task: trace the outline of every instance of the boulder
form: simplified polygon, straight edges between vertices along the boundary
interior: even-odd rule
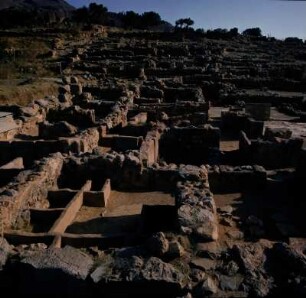
[[[205,258],[194,258],[193,260],[192,258],[191,264],[190,262],[191,267],[197,268],[202,270],[205,271],[214,270],[216,268],[217,264],[215,260],[213,260]]]
[[[224,273],[225,274],[229,276],[233,276],[238,272],[239,268],[238,264],[236,262],[232,261],[230,261],[230,262],[223,266],[222,270]]]
[[[130,295],[136,295],[136,296],[148,294],[161,295],[165,297],[168,295],[175,297],[180,295],[181,291],[186,285],[188,278],[185,276],[172,265],[164,262],[158,258],[154,257],[144,259],[134,256],[130,258],[116,258],[103,263],[91,274],[91,278],[101,291],[101,293],[110,293],[115,296],[120,294],[125,296]]]
[[[145,264],[144,268],[142,270],[143,279],[149,282],[154,281],[161,281],[165,283],[174,284],[181,287],[185,284],[184,283],[183,281],[184,277],[182,273],[181,273],[170,264],[165,263],[160,260],[160,259],[152,257]]]
[[[63,85],[59,87],[58,90],[59,94],[65,94],[70,93],[71,90],[69,85]]]
[[[209,296],[218,292],[218,287],[215,280],[212,278],[208,276],[204,279],[204,281],[200,283],[197,287],[195,291],[197,297],[205,297]]]
[[[275,137],[280,138],[286,139],[290,139],[292,135],[292,131],[290,129],[286,128],[282,128],[278,127],[278,128],[267,127],[265,130],[265,135],[264,135],[267,140],[271,140],[273,141]]]
[[[2,270],[5,265],[8,258],[9,254],[11,250],[11,248],[9,244],[4,238],[0,237],[0,270]]]
[[[172,258],[177,258],[182,257],[185,253],[185,251],[182,245],[177,241],[173,241],[169,243],[169,247],[168,252],[169,256],[174,257]]]
[[[67,246],[61,249],[57,248],[50,248],[46,250],[42,250],[37,252],[31,256],[26,258],[21,261],[21,263],[34,269],[40,271],[42,275],[44,271],[59,271],[63,273],[68,276],[72,276],[76,278],[85,280],[90,271],[90,270],[93,265],[93,260],[87,255],[83,253],[79,250],[69,246]]]
[[[244,274],[245,278],[243,282],[246,290],[253,295],[260,297],[266,297],[274,286],[274,281],[273,277],[266,272],[266,268],[269,268],[267,251],[269,251],[272,247],[272,243],[268,241],[262,241],[254,243],[238,244],[233,247],[233,249],[237,257],[238,263]]]
[[[187,228],[187,232],[192,233],[206,240],[218,240],[218,224],[214,213],[200,206],[192,206],[187,204],[181,206],[178,211],[178,216],[181,227],[184,231],[185,226]]]
[[[148,248],[151,253],[155,256],[161,256],[168,252],[169,247],[169,243],[164,234],[165,233],[159,232],[155,234],[148,240],[147,245]]]
[[[41,123],[39,127],[40,133],[40,137],[42,137],[48,139],[56,139],[60,137],[69,137],[74,135],[77,133],[78,129],[74,126],[65,121],[61,121],[54,124],[50,124],[49,122],[45,122]]]
[[[274,249],[277,255],[280,259],[284,267],[293,272],[299,273],[305,275],[306,273],[306,256],[302,253],[291,247],[285,243],[278,243],[274,245]]]
[[[260,238],[265,234],[263,221],[256,217],[252,215],[247,218],[246,223],[247,227],[247,231],[250,237]]]
[[[63,249],[57,248],[52,248],[36,251],[23,259],[20,263],[18,273],[20,276],[20,281],[18,284],[18,293],[29,296],[34,295],[34,296],[48,293],[48,295],[55,295],[55,297],[85,297],[85,293],[90,296],[90,288],[87,286],[86,279],[93,265],[93,261],[91,257],[77,249],[67,246]]]
[[[213,259],[218,259],[226,249],[226,247],[224,247],[217,242],[208,242],[204,243],[198,243],[196,246],[197,255],[200,257],[203,257]]]
[[[221,275],[219,278],[220,284],[220,288],[224,291],[237,291],[239,288],[243,280],[243,277],[241,276],[231,276]]]

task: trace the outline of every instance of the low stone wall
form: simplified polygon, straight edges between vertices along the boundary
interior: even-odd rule
[[[13,178],[17,176],[22,170],[20,169],[0,169],[0,187],[2,187],[9,183],[9,182],[13,180]]]
[[[147,113],[140,113],[132,117],[129,121],[130,124],[136,125],[143,124],[147,122]]]
[[[109,198],[110,198],[111,192],[111,183],[110,179],[107,179],[104,184],[101,190],[99,191],[85,191],[84,194],[84,203],[82,203],[86,206],[95,207],[107,207]]]
[[[198,182],[191,181],[179,182],[177,186],[177,190],[176,199],[178,207],[178,220],[182,232],[188,235],[193,235],[197,237],[202,241],[210,241],[218,239],[218,223],[216,213],[216,208],[213,196],[208,187],[207,175],[206,173],[206,178]]]
[[[48,111],[47,117],[46,117],[49,122],[55,122],[66,121],[73,125],[81,127],[90,127],[94,126],[96,122],[95,121],[96,117],[95,116],[95,110],[87,109],[85,110],[78,106],[73,106],[61,110],[57,110],[53,109]]]
[[[1,153],[0,158],[0,165],[9,162],[9,161],[18,157],[22,157],[24,161],[26,167],[32,166],[33,162],[34,161],[47,156],[52,153],[60,152],[69,154],[70,152],[75,153],[79,153],[92,152],[93,149],[98,146],[100,136],[97,128],[93,128],[85,131],[80,134],[75,136],[71,138],[60,138],[57,140],[38,140],[30,141],[22,140],[4,141],[0,141],[0,149]]]
[[[141,161],[144,166],[150,166],[157,162],[158,161],[159,151],[159,143],[160,135],[158,131],[159,130],[155,130],[147,133],[146,137],[142,143],[141,147],[140,148],[140,157]]]
[[[69,203],[58,219],[55,222],[51,228],[49,232],[52,234],[63,234],[68,226],[72,223],[77,213],[80,209],[83,204],[84,193],[85,191],[89,191],[91,188],[91,181],[87,181],[83,187],[77,193]]]
[[[223,111],[221,112],[222,128],[224,130],[237,131],[244,130],[246,126],[247,116],[243,111]]]
[[[243,166],[235,166],[237,167],[223,165],[217,166],[207,166],[208,170],[209,184],[211,189],[213,193],[223,193],[239,192],[245,190],[252,190],[261,189],[266,186],[267,176],[266,172],[263,167],[259,166],[251,166],[247,165]]]
[[[204,97],[201,88],[197,88],[186,86],[187,87],[175,88],[165,88],[164,91],[164,98],[166,102],[185,101],[193,101],[197,102],[204,101]]]
[[[139,149],[144,138],[140,137],[129,136],[125,136],[121,135],[123,136],[113,136],[112,141],[112,146],[113,150],[120,151],[135,150]]]
[[[241,133],[240,137],[239,148],[240,154],[242,161],[248,164],[256,164],[261,165],[268,168],[277,168],[296,167],[298,163],[298,159],[300,155],[303,144],[303,139],[297,138],[284,139],[276,138],[272,141],[260,139],[254,140],[250,140],[245,133]]]
[[[210,154],[212,150],[219,149],[220,137],[220,130],[216,128],[209,125],[206,125],[203,127],[196,128],[192,127],[175,127],[170,129],[162,134],[160,141],[160,158],[164,159],[167,162],[190,164],[194,164],[198,165],[202,164],[207,163]]]
[[[271,104],[269,103],[246,103],[245,109],[246,113],[256,120],[265,121],[269,120],[270,119],[271,109]]]
[[[127,125],[127,112],[128,112],[126,108],[122,108],[118,105],[117,105],[115,106],[114,106],[111,113],[106,116],[100,124],[103,125],[104,125],[109,129],[114,128],[119,126],[123,127]]]
[[[117,101],[123,96],[125,91],[126,91],[123,87],[105,88],[98,87],[94,86],[84,86],[83,88],[83,92],[88,92],[95,96],[99,97],[101,99],[106,100]]]
[[[34,170],[30,172],[28,171],[21,172],[11,184],[4,190],[0,190],[0,207],[4,226],[9,227],[19,221],[23,221],[22,217],[25,216],[24,210],[26,211],[30,208],[42,208],[47,204],[46,197],[47,199],[48,190],[57,186],[57,180],[63,167],[63,159],[62,155],[58,153],[48,158],[43,159]]]

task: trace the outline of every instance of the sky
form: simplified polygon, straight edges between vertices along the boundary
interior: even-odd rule
[[[294,1],[260,0],[99,0],[95,1],[91,0],[66,0],[75,7],[88,6],[90,2],[94,2],[105,5],[110,11],[117,12],[132,10],[139,13],[146,11],[155,11],[159,13],[163,19],[173,24],[178,18],[191,17],[195,22],[194,28],[214,29],[219,28],[225,28],[229,29],[235,27],[242,31],[247,28],[260,27],[266,36],[273,36],[277,38],[282,39],[289,36],[294,37],[298,37],[306,40],[306,0]]]

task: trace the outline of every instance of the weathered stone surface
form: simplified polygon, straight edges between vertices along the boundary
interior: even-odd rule
[[[233,276],[238,272],[239,268],[238,264],[236,262],[232,261],[229,262],[229,263],[224,266],[223,266],[222,270],[225,274],[229,276]]]
[[[267,140],[274,140],[275,137],[280,138],[287,139],[291,138],[292,134],[292,132],[290,129],[284,128],[278,128],[266,127],[265,131],[265,135],[264,135]]]
[[[22,260],[22,264],[29,266],[36,270],[40,270],[42,272],[39,274],[43,274],[44,270],[46,270],[46,275],[48,271],[60,271],[65,274],[76,278],[85,280],[91,269],[93,265],[93,260],[87,255],[83,253],[80,250],[67,246],[62,249],[54,248],[50,248],[46,250],[40,251]]]
[[[145,280],[150,281],[161,281],[169,283],[173,283],[181,286],[185,285],[183,280],[184,278],[183,274],[178,271],[171,265],[163,262],[159,259],[155,258],[150,258],[145,264],[145,265],[142,271],[143,277]]]
[[[205,272],[199,269],[195,268],[191,268],[190,277],[193,282],[198,283],[201,281],[203,281],[207,275],[206,274]]]
[[[40,248],[27,252],[25,257],[21,260],[16,273],[19,277],[19,281],[15,289],[18,295],[39,296],[47,293],[49,295],[59,297],[84,297],[91,295],[92,288],[90,288],[86,279],[94,263],[91,257],[77,249],[67,246],[63,248],[47,248],[49,249]]]
[[[171,241],[169,244],[169,246],[168,253],[171,257],[176,258],[182,257],[185,253],[185,251],[182,245],[177,241]]]
[[[274,286],[274,280],[272,276],[268,276],[266,271],[267,263],[267,257],[266,250],[271,249],[272,245],[269,241],[263,241],[257,243],[243,244],[235,245],[233,249],[236,253],[245,277],[243,282],[248,289],[249,292],[253,293],[257,296],[264,297],[269,294],[269,293]]]
[[[32,171],[25,171],[21,172],[5,191],[0,189],[0,208],[3,215],[4,213],[3,223],[5,227],[15,224],[19,217],[22,216],[22,210],[30,208],[44,208],[48,207],[47,196],[48,189],[52,188],[57,184],[57,180],[62,169],[63,163],[63,156],[58,153],[41,160]]]
[[[56,139],[60,137],[69,137],[75,135],[78,130],[76,127],[70,124],[65,121],[61,121],[54,124],[51,124],[47,122],[42,123],[40,126],[40,136],[44,138],[51,139],[53,138]]]
[[[186,285],[187,277],[186,277],[174,267],[170,264],[166,263],[159,259],[154,257],[144,260],[135,256],[129,259],[121,258],[117,258],[112,260],[108,260],[97,268],[91,275],[92,280],[97,284],[101,284],[101,289],[108,285],[111,291],[116,291],[117,283],[121,283],[126,285],[128,291],[132,291],[134,294],[147,293],[148,290],[162,294],[162,290],[169,294],[169,289],[173,293],[178,293]]]
[[[9,254],[11,250],[11,248],[7,241],[4,238],[0,237],[0,270],[2,270],[5,265],[8,258]]]
[[[283,264],[288,268],[290,268],[291,272],[297,272],[302,274],[306,274],[306,255],[292,248],[288,245],[284,243],[278,243],[276,244],[275,244],[274,248],[277,254],[280,258]]]
[[[226,234],[230,239],[237,240],[242,240],[244,237],[244,233],[242,231],[236,230],[229,230]]]
[[[197,295],[197,296],[202,297],[211,296],[209,295],[216,294],[218,291],[218,287],[215,280],[209,276],[204,279],[204,280],[196,289],[195,291]]]
[[[225,291],[237,291],[239,288],[243,280],[243,277],[241,276],[231,276],[221,275],[219,278],[220,284],[220,288]]]
[[[227,206],[224,206],[220,208],[218,208],[218,211],[223,214],[231,214],[233,211],[233,207],[229,205],[225,205]]]
[[[198,243],[196,246],[197,256],[202,257],[208,258],[215,259],[219,258],[223,252],[225,252],[227,248],[222,246],[219,242],[207,242],[205,243]]]
[[[218,240],[218,227],[215,216],[211,211],[205,209],[198,206],[182,205],[178,211],[179,221],[182,228],[187,228],[187,231],[207,240]]]
[[[148,248],[153,255],[157,256],[161,256],[165,254],[168,251],[169,247],[169,243],[164,234],[165,233],[160,232],[155,234],[147,241],[147,244]]]
[[[248,234],[249,232],[249,236],[259,238],[263,236],[265,234],[263,222],[258,218],[252,215],[248,217],[246,221],[247,229]]]
[[[218,263],[214,260],[209,259],[205,258],[193,258],[190,264],[191,266],[205,271],[214,270],[216,268],[217,264]]]

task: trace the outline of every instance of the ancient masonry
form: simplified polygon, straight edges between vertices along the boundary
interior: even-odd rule
[[[286,293],[298,298],[306,294],[306,205],[305,200],[306,156],[305,146],[306,128],[306,47],[277,41],[261,40],[247,41],[243,38],[231,41],[209,40],[187,40],[170,33],[110,33],[108,37],[93,40],[61,57],[66,73],[57,96],[37,100],[25,107],[9,105],[0,107],[0,288],[20,295],[51,294],[55,297],[141,297],[148,294],[163,297],[277,297]]]

